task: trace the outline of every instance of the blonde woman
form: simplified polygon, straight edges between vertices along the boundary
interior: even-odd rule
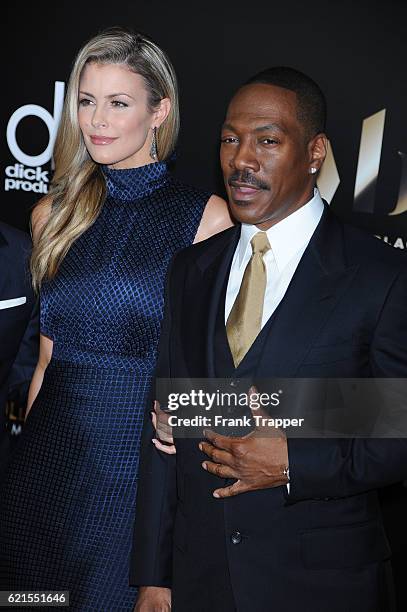
[[[32,218],[34,241],[32,264],[33,281],[41,296],[41,354],[31,386],[26,426],[2,488],[0,506],[0,588],[10,590],[69,590],[71,610],[132,611],[136,598],[136,590],[128,586],[128,568],[135,499],[139,440],[144,410],[155,361],[163,307],[164,281],[168,264],[175,251],[231,225],[225,201],[175,181],[165,163],[175,147],[179,123],[176,77],[165,52],[145,36],[114,28],[91,39],[79,52],[72,71],[55,148],[55,174],[49,196],[35,207]]]

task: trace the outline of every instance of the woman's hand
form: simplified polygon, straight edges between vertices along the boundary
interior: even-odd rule
[[[152,441],[157,449],[167,454],[175,454],[176,450],[173,439],[172,432],[172,428],[168,423],[168,419],[169,415],[165,412],[161,410],[159,402],[155,400],[154,405],[154,412],[151,413],[153,425],[156,431],[156,437]]]

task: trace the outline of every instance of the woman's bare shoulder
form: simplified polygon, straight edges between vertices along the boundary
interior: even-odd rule
[[[232,226],[233,222],[229,212],[228,206],[224,199],[216,195],[212,195],[209,199],[205,207],[199,227],[194,242],[199,242],[208,238],[215,234],[220,232]]]

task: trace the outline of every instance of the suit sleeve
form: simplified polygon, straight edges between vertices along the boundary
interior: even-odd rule
[[[136,511],[130,566],[130,586],[154,586],[171,587],[172,547],[172,535],[174,518],[176,507],[176,493],[175,456],[166,454],[156,449],[151,441],[155,434],[150,415],[155,397],[155,379],[171,377],[170,357],[171,317],[170,281],[175,261],[174,257],[169,268],[166,281],[164,315],[160,339],[157,364],[148,402],[146,406],[141,440]]]
[[[286,499],[289,504],[306,499],[325,499],[346,497],[401,481],[407,479],[407,439],[406,435],[407,405],[405,393],[403,402],[398,402],[404,412],[402,416],[405,431],[398,437],[387,438],[333,439],[288,439],[288,446],[290,469],[290,492]],[[407,273],[403,272],[397,275],[385,299],[375,328],[370,350],[370,360],[372,376],[378,378],[400,378],[400,388],[406,390],[407,376]]]
[[[33,307],[30,318],[25,331],[15,360],[10,373],[9,382],[8,396],[13,399],[21,406],[26,405],[28,390],[38,359],[39,351],[39,304],[37,299]]]

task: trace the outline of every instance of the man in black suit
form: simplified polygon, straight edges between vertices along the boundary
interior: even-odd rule
[[[288,68],[274,68],[258,74],[237,91],[229,106],[222,131],[221,162],[232,213],[241,224],[176,254],[169,272],[157,378],[228,378],[235,391],[244,379],[291,378],[389,378],[407,377],[407,263],[404,257],[376,239],[336,219],[315,188],[315,179],[326,155],[325,100],[318,86],[305,75]],[[390,552],[379,509],[377,489],[407,477],[407,439],[329,438],[321,439],[263,435],[257,430],[238,438],[205,430],[205,439],[176,438],[176,455],[167,455],[150,444],[155,433],[147,416],[143,436],[131,576],[131,583],[141,586],[136,611],[168,610],[171,602],[175,612],[298,612],[373,612],[393,610]]]
[[[38,306],[31,285],[28,265],[31,248],[29,237],[24,233],[0,221],[0,407],[0,474],[3,470],[10,450],[9,437],[6,430],[5,406],[7,398],[11,395],[16,402],[21,403],[25,401],[28,388],[38,357],[39,335],[39,325]]]

